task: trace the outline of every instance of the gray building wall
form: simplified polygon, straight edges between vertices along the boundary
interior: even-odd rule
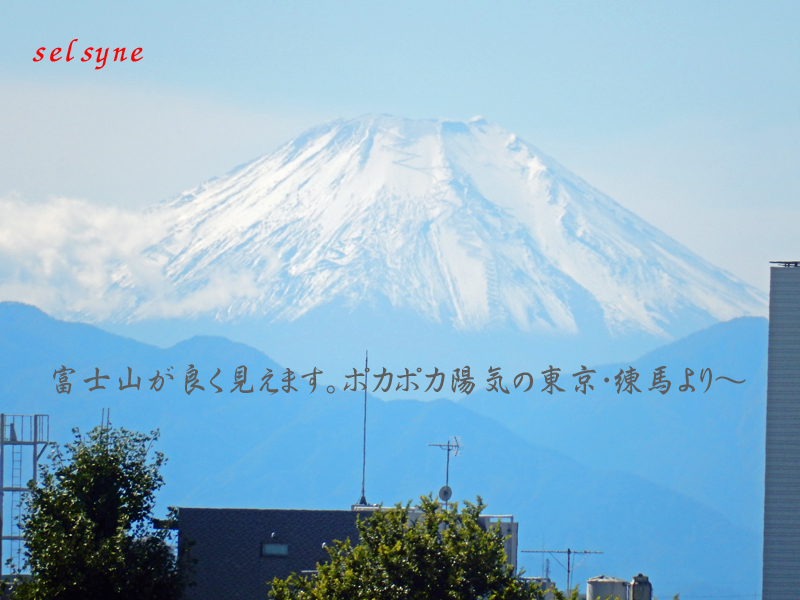
[[[772,267],[771,271],[769,325],[765,497],[762,600],[785,600],[795,597],[800,591],[800,267]]]
[[[192,559],[196,560],[194,578],[196,585],[187,590],[186,597],[191,600],[249,600],[268,597],[269,583],[276,577],[285,578],[291,573],[314,568],[317,563],[327,561],[328,555],[322,544],[332,545],[332,541],[350,539],[354,544],[358,539],[356,521],[359,513],[348,510],[217,509],[202,508],[179,508],[179,543],[194,542],[189,551]],[[287,544],[288,556],[262,556],[262,543]]]

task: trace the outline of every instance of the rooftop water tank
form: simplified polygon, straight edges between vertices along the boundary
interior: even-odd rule
[[[626,581],[616,578],[601,575],[590,579],[587,582],[586,600],[604,600],[609,597],[613,600],[617,597],[620,600],[628,600],[628,593],[627,595],[628,584]]]

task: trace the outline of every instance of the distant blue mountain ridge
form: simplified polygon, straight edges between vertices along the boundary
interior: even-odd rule
[[[421,390],[407,400],[381,401],[379,393],[369,397],[367,444],[367,497],[370,502],[402,503],[438,489],[444,482],[445,453],[427,446],[458,434],[466,445],[463,455],[451,460],[450,482],[457,500],[473,500],[480,494],[493,514],[513,514],[520,523],[520,549],[548,547],[600,550],[575,572],[574,582],[602,573],[627,578],[641,571],[651,576],[658,597],[749,594],[760,589],[761,539],[759,505],[763,487],[766,319],[744,318],[716,325],[622,365],[592,366],[595,389],[585,396],[573,391],[581,357],[572,364],[560,363],[562,392],[543,393],[538,379],[529,393],[511,388],[509,395],[485,391],[484,372],[474,393],[456,402],[446,399],[428,400]],[[261,352],[220,337],[193,337],[166,350],[114,335],[92,326],[55,320],[32,306],[0,302],[0,387],[3,413],[50,414],[51,440],[69,442],[73,426],[85,431],[99,423],[101,408],[110,408],[112,424],[136,430],[161,429],[159,447],[169,458],[158,510],[168,506],[346,508],[360,497],[363,392],[341,391],[345,374],[319,376],[324,385],[336,384],[331,395],[321,386],[311,395],[304,375],[315,365],[297,365],[296,393],[258,391],[266,369],[272,369],[275,389],[286,369]],[[617,394],[612,379],[619,369],[637,368],[641,393]],[[664,365],[673,386],[665,396],[650,390],[654,368]],[[63,365],[73,369],[71,394],[57,394],[53,372]],[[248,387],[254,383],[254,393],[232,392],[235,368],[248,365]],[[715,379],[706,394],[698,376],[704,368],[746,383],[738,384]],[[196,367],[204,391],[184,392],[188,365]],[[519,554],[520,563],[533,575],[540,575],[540,555]],[[96,373],[108,375],[104,390],[89,392],[83,380]],[[173,375],[160,392],[148,389],[156,370]],[[686,366],[692,368],[695,391],[678,392]],[[142,389],[118,389],[127,382],[128,366]],[[553,562],[553,575],[562,586],[566,577]],[[218,368],[218,392],[208,382]],[[309,348],[320,354],[335,352],[332,348]],[[372,375],[382,367],[375,358]],[[513,371],[503,384],[512,384]]]
[[[619,468],[680,492],[715,508],[733,521],[756,531],[761,531],[763,515],[763,495],[766,412],[766,373],[768,322],[765,318],[739,318],[707,328],[629,362],[587,367],[598,371],[592,381],[596,388],[585,395],[575,392],[576,378],[570,375],[581,370],[581,362],[556,363],[564,368],[559,384],[566,392],[549,395],[540,391],[546,385],[540,380],[529,395],[513,394],[501,399],[496,393],[479,392],[464,398],[459,404],[496,420],[530,442],[560,451],[582,463],[599,468]],[[628,371],[632,367],[640,374],[636,384],[642,393],[618,393],[612,378],[622,369]],[[652,391],[654,370],[661,365],[672,386],[665,395]],[[700,382],[701,372],[708,367],[714,380],[708,388],[709,374]],[[686,392],[679,389],[686,382],[686,368],[693,370]],[[719,378],[723,375],[745,383],[737,384]],[[719,493],[723,489],[736,493]],[[601,380],[609,376],[609,384]]]

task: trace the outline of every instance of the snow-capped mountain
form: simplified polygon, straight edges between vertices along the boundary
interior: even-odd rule
[[[765,295],[709,264],[513,134],[478,117],[466,123],[441,120],[411,120],[381,115],[331,122],[312,129],[273,152],[150,210],[169,232],[147,255],[161,264],[180,299],[198,298],[197,305],[221,318],[255,316],[290,322],[335,299],[354,307],[384,296],[391,304],[463,331],[481,330],[498,322],[525,331],[578,332],[581,310],[599,313],[611,335],[631,332],[670,337],[672,325],[688,315],[710,321],[767,313]],[[143,317],[153,305],[143,297],[135,309]]]

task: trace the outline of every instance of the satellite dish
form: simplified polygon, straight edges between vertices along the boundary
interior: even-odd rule
[[[452,496],[452,489],[448,485],[444,485],[439,491],[439,497],[442,501],[447,502]]]

